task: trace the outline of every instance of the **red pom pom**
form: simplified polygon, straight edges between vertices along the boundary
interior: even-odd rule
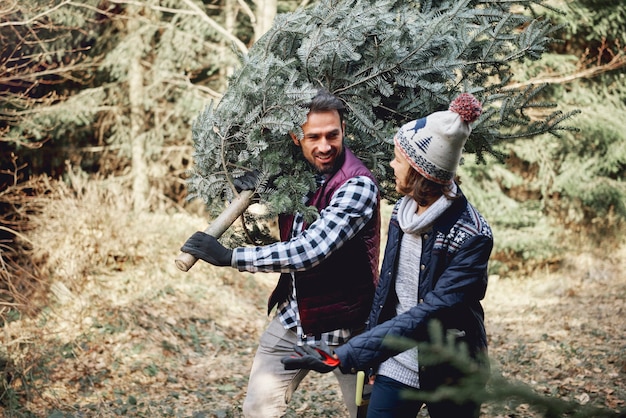
[[[482,114],[482,106],[480,102],[472,95],[468,93],[463,93],[450,103],[449,110],[459,114],[462,120],[469,124],[474,121]]]

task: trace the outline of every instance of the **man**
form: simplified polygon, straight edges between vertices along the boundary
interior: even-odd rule
[[[296,347],[296,353],[283,359],[286,368],[310,368],[324,373],[338,369],[348,373],[372,368],[375,375],[367,412],[367,418],[415,418],[425,403],[431,418],[474,418],[480,416],[481,397],[471,398],[488,379],[487,338],[481,301],[486,293],[488,278],[488,263],[493,246],[493,233],[488,223],[462,192],[456,174],[464,146],[472,130],[471,125],[482,113],[482,104],[472,95],[464,92],[450,104],[449,110],[436,112],[402,126],[394,138],[394,158],[390,164],[394,171],[397,192],[403,196],[394,206],[390,219],[384,260],[366,330],[331,353],[321,353],[309,347]],[[437,365],[417,347],[417,343],[432,341],[428,324],[434,320],[438,321],[447,338],[454,338],[476,361],[475,365],[467,365],[467,374],[442,358]],[[390,346],[389,340],[394,337],[417,341],[412,348]],[[429,398],[426,394],[444,387],[438,398]]]
[[[377,281],[380,238],[380,195],[374,176],[344,144],[345,125],[342,101],[321,89],[310,104],[306,122],[302,127],[303,135],[301,139],[291,132],[291,139],[315,172],[318,188],[307,198],[307,204],[317,208],[320,217],[308,225],[300,214],[279,216],[281,242],[259,247],[224,248],[215,238],[198,231],[181,247],[183,251],[214,265],[236,267],[242,272],[282,272],[268,303],[268,312],[277,306],[276,315],[263,334],[252,365],[243,412],[246,417],[280,417],[285,413],[287,402],[309,370],[285,370],[281,362],[282,358],[292,353],[294,344],[338,347],[362,329],[370,309],[375,285]],[[356,417],[355,391],[356,375],[344,375],[337,371],[336,376],[351,417]]]

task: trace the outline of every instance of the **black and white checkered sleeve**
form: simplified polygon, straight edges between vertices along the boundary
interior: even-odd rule
[[[321,211],[319,218],[298,236],[286,242],[281,242],[259,247],[245,247],[235,249],[234,258],[237,267],[240,271],[259,272],[289,272],[305,270],[320,263],[323,259],[336,250],[358,233],[374,215],[376,210],[378,189],[376,185],[369,177],[359,176],[349,180],[336,191],[327,207]]]

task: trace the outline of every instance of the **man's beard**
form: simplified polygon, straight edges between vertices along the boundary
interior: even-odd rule
[[[342,165],[344,161],[344,155],[345,155],[344,151],[345,147],[342,147],[340,152],[333,161],[332,165],[320,167],[316,165],[312,165],[315,170],[318,174],[332,174],[336,172]]]

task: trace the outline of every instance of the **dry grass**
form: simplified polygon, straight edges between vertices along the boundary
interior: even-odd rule
[[[30,301],[38,306],[38,315],[7,318],[2,334],[3,392],[0,401],[5,416],[80,416],[84,417],[151,416],[176,417],[206,416],[219,417],[238,416],[256,341],[267,320],[264,305],[277,275],[249,274],[199,263],[187,273],[179,272],[173,263],[181,245],[191,233],[206,226],[206,221],[192,212],[133,214],[126,191],[110,181],[88,182],[76,176],[72,187],[59,185],[44,209],[30,238],[51,290]],[[529,384],[537,393],[623,410],[626,397],[625,333],[623,302],[626,292],[626,249],[622,248],[607,260],[578,255],[559,271],[522,278],[493,276],[485,303],[492,361],[502,376]],[[339,417],[346,413],[329,375],[306,378],[286,416]],[[485,417],[540,417],[527,404],[486,405]]]
[[[90,404],[103,416],[115,416],[116,400],[140,399],[146,396],[147,387],[157,384],[170,384],[170,394],[151,393],[151,402],[172,395],[178,386],[182,388],[203,386],[208,397],[211,387],[206,380],[231,378],[232,368],[226,363],[217,365],[205,362],[222,356],[240,344],[248,354],[265,319],[259,312],[266,289],[259,293],[261,276],[244,275],[199,264],[186,274],[176,269],[174,259],[187,236],[207,222],[198,217],[187,214],[172,215],[149,213],[133,215],[125,192],[106,182],[83,182],[70,187],[59,184],[54,197],[42,211],[32,235],[35,257],[45,261],[43,269],[51,285],[48,297],[31,301],[43,308],[40,315],[7,322],[2,336],[4,356],[10,362],[9,385],[12,389],[4,398],[14,397],[22,406],[43,416],[51,408],[80,408]],[[249,347],[235,341],[248,334]],[[198,406],[196,398],[188,401],[192,409]]]

